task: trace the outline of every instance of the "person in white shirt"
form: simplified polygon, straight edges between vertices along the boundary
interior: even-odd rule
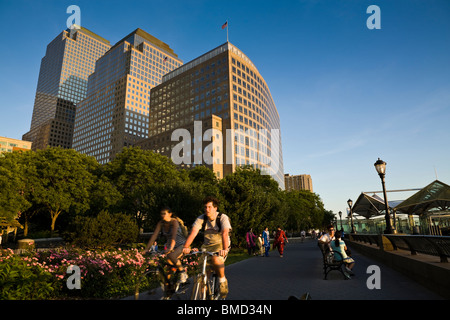
[[[319,239],[318,241],[318,245],[325,251],[327,250],[332,251],[330,244],[331,241],[335,240],[335,234],[334,236],[335,230],[333,225],[331,225],[327,227],[328,233],[323,234]]]
[[[188,254],[192,243],[200,230],[204,229],[204,242],[201,248],[211,252],[218,252],[218,256],[212,256],[211,260],[214,270],[219,277],[220,289],[220,294],[223,299],[228,295],[228,283],[225,274],[225,259],[228,254],[231,244],[229,233],[231,230],[231,225],[227,215],[218,212],[218,200],[213,197],[208,197],[203,201],[204,209],[204,214],[198,217],[192,226],[191,232],[187,238],[184,246],[183,253]]]

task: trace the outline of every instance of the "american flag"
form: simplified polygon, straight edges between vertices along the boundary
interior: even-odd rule
[[[228,21],[227,21],[222,25],[222,29],[225,29],[227,27],[228,23]]]
[[[165,63],[167,60],[168,59],[167,56],[166,56],[163,61]]]

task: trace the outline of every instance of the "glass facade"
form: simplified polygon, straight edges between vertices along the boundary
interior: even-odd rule
[[[161,82],[162,75],[180,66],[182,62],[169,46],[141,29],[137,29],[116,44],[98,61],[94,72],[89,78],[87,89],[87,98],[78,106],[75,122],[73,148],[82,153],[94,156],[101,163],[107,163],[126,146],[132,145],[141,139],[147,138],[149,134],[150,89]]]
[[[220,127],[221,135],[214,137],[223,141],[221,146],[213,146],[213,159],[223,159],[209,164],[219,178],[232,172],[240,165],[252,165],[265,173],[270,173],[284,190],[284,179],[279,116],[267,85],[252,62],[236,46],[226,43],[165,75],[162,83],[151,90],[150,138],[136,144],[168,156],[180,141],[172,141],[171,137],[174,130],[184,128],[190,132],[190,140],[185,142],[191,146],[185,149],[190,159],[182,164],[189,167],[204,163],[198,155],[207,153],[203,146],[211,144],[211,139],[205,143],[203,133],[208,130]],[[193,126],[196,121],[202,121],[203,132],[197,137]],[[200,139],[202,143],[193,147]],[[219,170],[217,164],[222,165]]]
[[[32,141],[34,150],[44,148],[48,146],[60,146],[66,148],[72,148],[73,127],[77,104],[86,98],[88,76],[94,71],[95,63],[110,47],[109,42],[95,34],[85,28],[78,29],[67,29],[60,34],[47,46],[46,55],[42,58],[34,106],[30,131],[23,136],[23,140]]]

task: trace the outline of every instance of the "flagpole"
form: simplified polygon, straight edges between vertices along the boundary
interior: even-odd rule
[[[227,42],[229,42],[228,29],[228,20],[226,21],[227,23]]]

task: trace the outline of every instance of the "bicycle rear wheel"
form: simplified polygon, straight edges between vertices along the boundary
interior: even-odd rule
[[[207,286],[203,275],[198,275],[200,276],[197,276],[194,282],[191,295],[191,300],[205,300],[206,298],[207,290]]]

